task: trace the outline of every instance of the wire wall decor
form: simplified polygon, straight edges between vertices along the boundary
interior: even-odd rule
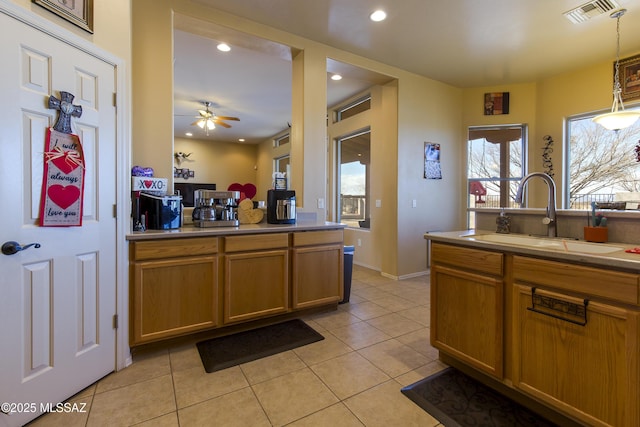
[[[543,137],[545,144],[543,148],[542,159],[543,168],[545,173],[551,177],[554,177],[554,171],[552,158],[551,154],[553,153],[553,146],[554,142],[550,134]]]

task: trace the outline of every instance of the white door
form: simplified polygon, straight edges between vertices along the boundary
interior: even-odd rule
[[[116,312],[116,223],[114,216],[116,197],[116,113],[114,105],[115,67],[0,12],[0,27],[4,36],[0,48],[3,65],[0,70],[0,245],[13,240],[23,245],[38,242],[41,248],[32,247],[11,255],[0,254],[0,401],[16,405],[2,407],[0,426],[19,426],[40,414],[44,404],[61,402],[115,369],[116,350],[113,317]],[[81,118],[72,118],[73,132],[79,136],[84,149],[86,170],[85,175],[83,223],[81,227],[41,227],[37,225],[42,181],[45,129],[55,123],[58,112],[46,108],[49,95],[60,97],[60,90],[75,94],[74,104],[83,106]],[[5,414],[7,409],[18,409],[21,413]]]

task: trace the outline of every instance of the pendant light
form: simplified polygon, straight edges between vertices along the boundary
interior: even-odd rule
[[[621,9],[612,13],[609,17],[617,19],[617,25],[616,29],[617,35],[617,41],[616,60],[614,69],[613,102],[611,112],[594,117],[593,121],[601,125],[607,129],[616,131],[633,125],[640,116],[640,112],[636,111],[625,111],[621,95],[622,91],[620,83],[619,69],[620,45],[620,18],[626,13],[627,9]]]

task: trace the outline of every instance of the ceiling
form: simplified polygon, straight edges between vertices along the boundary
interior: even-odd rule
[[[319,0],[310,1],[290,0],[192,0],[198,3],[383,63],[461,88],[530,82],[600,62],[615,59],[615,21],[605,12],[577,25],[562,14],[586,2],[582,0],[448,0],[444,1],[414,0]],[[244,137],[249,144],[259,142],[287,129],[291,114],[291,48],[193,19],[176,17],[175,42],[175,135],[182,138],[188,129],[194,133],[194,138],[233,142]],[[348,77],[337,83],[327,80],[329,105],[391,78],[334,61],[327,66],[342,68]],[[640,51],[640,2],[636,0],[606,0],[629,10],[620,22],[622,58]],[[240,117],[230,129],[216,128],[207,138],[199,128],[190,125],[201,106],[200,101],[211,101],[216,115]],[[388,18],[380,23],[371,22],[367,16],[377,7],[387,10]],[[218,52],[215,46],[220,40],[232,45],[231,53]]]

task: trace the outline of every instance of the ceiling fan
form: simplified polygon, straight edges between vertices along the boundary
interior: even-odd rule
[[[201,127],[199,128],[204,129],[207,136],[209,135],[209,131],[214,129],[216,125],[219,125],[226,128],[230,128],[232,126],[223,121],[226,120],[239,121],[240,119],[236,117],[222,116],[218,116],[210,110],[211,102],[207,101],[202,101],[203,105],[205,106],[205,110],[198,110],[199,114],[198,116],[194,116],[199,120],[194,121],[191,125]]]

